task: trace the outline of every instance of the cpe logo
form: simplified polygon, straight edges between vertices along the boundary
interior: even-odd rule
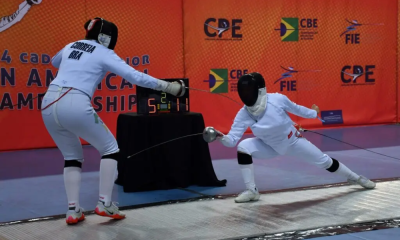
[[[209,18],[205,20],[204,25],[204,32],[207,37],[206,40],[241,40],[242,38],[241,27],[242,19],[234,19],[230,20],[222,18],[217,19],[215,18]]]
[[[368,65],[364,66],[356,65],[353,66],[347,65],[342,68],[341,74],[342,86],[366,85],[371,85],[375,84],[375,80],[372,75],[373,75],[375,67],[375,65]]]

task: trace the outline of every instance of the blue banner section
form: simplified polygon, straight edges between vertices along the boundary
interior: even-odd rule
[[[343,119],[342,110],[331,110],[327,111],[321,111],[321,117],[324,122],[323,121],[323,125],[336,124],[343,124]]]

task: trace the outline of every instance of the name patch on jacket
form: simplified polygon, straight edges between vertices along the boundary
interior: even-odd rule
[[[83,53],[82,51],[83,51],[87,52],[88,53],[92,53],[95,49],[97,47],[86,43],[78,42],[76,42],[69,48],[76,49],[78,50],[73,50],[70,54],[68,58],[69,59],[79,60]],[[77,51],[80,50],[81,50],[81,51]]]
[[[84,51],[90,53],[91,53],[95,50],[96,46],[85,43],[79,42],[75,42],[70,48]]]

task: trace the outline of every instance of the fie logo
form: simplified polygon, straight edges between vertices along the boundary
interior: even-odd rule
[[[297,80],[292,78],[295,73],[304,72],[318,72],[322,70],[296,70],[292,67],[290,67],[286,68],[282,66],[280,67],[286,71],[280,75],[282,76],[273,83],[276,84],[279,82],[280,86],[280,91],[297,91]]]
[[[360,23],[356,20],[349,21],[347,18],[346,21],[351,25],[345,28],[347,29],[345,31],[341,33],[340,37],[345,36],[345,44],[360,44],[360,33],[354,33],[359,27],[369,25],[376,25],[374,26],[383,25],[385,24],[381,23]]]
[[[20,4],[18,9],[13,13],[7,16],[1,16],[0,19],[0,32],[2,32],[13,26],[15,24],[21,21],[28,12],[33,5],[38,5],[43,1],[41,0],[28,0],[24,1]]]

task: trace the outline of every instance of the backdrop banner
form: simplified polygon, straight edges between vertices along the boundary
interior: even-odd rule
[[[83,25],[89,19],[99,16],[115,23],[119,29],[119,37],[115,52],[132,67],[158,78],[188,78],[192,87],[210,92],[190,91],[190,110],[202,113],[207,126],[213,126],[227,134],[241,105],[217,94],[225,95],[240,103],[236,86],[238,78],[244,74],[256,71],[264,76],[268,92],[285,94],[296,103],[310,108],[314,103],[320,106],[323,123],[316,119],[304,119],[291,115],[296,122],[307,128],[318,128],[393,123],[399,121],[398,52],[399,44],[398,27],[398,2],[390,0],[348,0],[325,1],[303,0],[254,0],[250,2],[241,0],[155,0],[151,1],[125,0],[112,4],[104,0],[82,0],[66,2],[44,0],[39,4],[29,5],[26,0],[9,0],[0,2],[0,128],[1,132],[0,151],[49,147],[55,146],[42,121],[40,110],[41,98],[58,71],[50,63],[51,58],[67,44],[84,38],[85,32]],[[118,114],[126,112],[136,112],[136,101],[135,86],[113,73],[107,73],[95,94],[92,103],[99,115],[115,135]]]
[[[0,2],[0,16],[4,16],[0,25],[0,66],[1,71],[0,92],[0,127],[1,133],[0,150],[27,149],[31,148],[54,147],[54,143],[44,126],[39,108],[41,102],[39,98],[29,102],[27,101],[45,92],[49,84],[57,73],[57,69],[52,66],[50,61],[53,56],[66,45],[71,42],[83,39],[85,35],[84,23],[91,18],[100,17],[113,22],[118,26],[119,36],[115,52],[131,66],[158,78],[184,78],[183,49],[182,0],[157,0],[147,1],[131,0],[120,1],[116,5],[104,0],[81,0],[68,2],[43,0],[40,4],[29,6],[25,0],[9,0]],[[117,118],[120,112],[136,112],[136,101],[135,86],[113,73],[107,73],[103,81],[96,92],[92,102],[95,109],[111,131],[115,134]],[[8,19],[16,19],[8,24]]]

